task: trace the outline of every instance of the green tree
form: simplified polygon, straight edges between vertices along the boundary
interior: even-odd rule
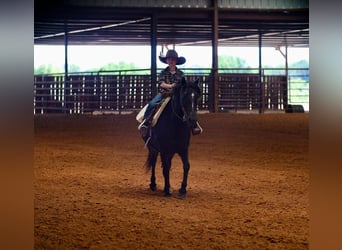
[[[244,59],[238,57],[228,56],[218,56],[218,65],[219,69],[224,69],[219,71],[221,73],[238,73],[238,72],[242,73],[241,70],[237,70],[235,69],[249,68],[249,66]],[[243,72],[246,73],[246,71]],[[231,69],[233,70],[228,70]]]
[[[309,68],[309,62],[305,60],[301,60],[291,64],[289,67],[292,68],[298,68],[290,71],[294,77],[302,79],[306,81],[309,81],[309,77],[307,69]]]
[[[46,65],[40,65],[39,67],[35,68],[34,69],[34,74],[48,74],[55,73],[59,72],[59,69],[50,64]]]
[[[302,60],[295,62],[290,65],[289,67],[294,68],[309,68],[309,62],[306,60]]]
[[[78,65],[72,64],[71,66],[70,64],[68,68],[69,72],[80,72],[80,67]]]
[[[64,67],[62,70],[62,68],[58,66],[54,66],[50,64],[46,65],[41,65],[37,67],[34,68],[34,74],[48,74],[63,73],[64,71]],[[76,65],[72,64],[73,65],[69,65],[69,72],[80,72],[80,67]]]
[[[107,71],[124,71],[137,69],[139,68],[132,63],[128,63],[121,61],[120,62],[116,64],[114,63],[110,63],[106,65],[102,66],[99,68],[93,68],[86,70],[86,72],[90,72]]]
[[[121,61],[118,64],[110,63],[106,65],[99,68],[100,71],[121,70],[127,70],[136,69],[137,67],[132,63],[128,63]]]

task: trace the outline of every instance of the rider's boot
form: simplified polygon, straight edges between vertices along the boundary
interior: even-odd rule
[[[195,135],[201,134],[203,131],[202,127],[200,126],[198,121],[197,120],[193,128],[192,129],[192,134]]]

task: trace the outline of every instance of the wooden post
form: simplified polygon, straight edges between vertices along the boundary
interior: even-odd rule
[[[213,106],[209,107],[211,112],[218,112],[219,110],[219,99],[218,101],[219,95],[218,73],[218,18],[218,0],[213,0],[213,16],[212,37],[212,89],[211,97],[212,105]]]
[[[285,55],[283,52],[280,47],[281,46],[277,46],[276,49],[277,50],[281,53],[285,60],[285,73],[286,81],[285,86],[279,86],[280,89],[283,90],[283,93],[280,94],[283,96],[283,108],[286,109],[287,109],[288,103],[288,91],[290,91],[289,87],[288,70],[288,47],[286,37],[284,37],[285,43]]]
[[[263,89],[262,70],[262,35],[260,31],[259,34],[259,114],[263,113],[264,111],[264,93]]]
[[[156,95],[157,93],[157,84],[156,86],[157,80],[157,66],[156,62],[157,52],[156,53],[157,47],[157,17],[155,13],[153,13],[151,17],[151,92],[152,96]]]
[[[287,108],[288,104],[288,94],[289,84],[288,67],[288,48],[287,43],[286,41],[285,54],[285,60],[286,74],[285,72],[286,76],[286,86],[284,86],[283,101],[284,102],[283,105],[284,108]]]
[[[64,27],[64,36],[65,56],[64,75],[64,102],[63,113],[66,113],[69,107],[68,103],[69,99],[70,91],[70,86],[68,78],[68,34],[67,23],[65,20]]]

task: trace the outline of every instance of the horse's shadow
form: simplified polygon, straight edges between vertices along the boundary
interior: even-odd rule
[[[151,198],[158,200],[166,200],[170,199],[173,200],[175,199],[180,200],[184,200],[183,198],[179,198],[177,192],[172,191],[172,188],[170,194],[171,195],[166,196],[162,188],[158,188],[158,185],[156,189],[157,190],[152,191],[149,187],[147,187],[144,185],[140,185],[136,186],[132,186],[120,191],[118,195],[120,197],[130,199],[137,199],[141,201],[151,201]],[[186,200],[190,201],[194,199],[199,202],[203,198],[203,202],[213,195],[214,194],[209,191],[211,190],[204,191],[206,190],[194,190],[187,194],[186,199]]]

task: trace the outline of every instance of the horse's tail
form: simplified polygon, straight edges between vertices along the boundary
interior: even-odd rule
[[[149,149],[148,152],[147,160],[146,161],[144,165],[144,166],[146,170],[147,173],[150,169],[155,167],[157,159],[158,153],[158,151],[151,149]]]

